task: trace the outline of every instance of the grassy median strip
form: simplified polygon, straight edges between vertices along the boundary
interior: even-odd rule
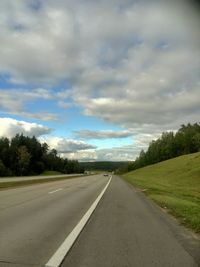
[[[181,223],[199,233],[200,231],[200,153],[193,153],[195,154],[186,155],[142,168],[123,175],[123,178],[133,185],[143,190],[146,195],[179,219]]]
[[[45,171],[38,176],[47,176],[58,175],[62,175],[63,173],[56,171]]]
[[[15,188],[29,185],[45,183],[59,181],[69,179],[76,178],[81,176],[83,175],[79,175],[75,176],[67,176],[51,178],[47,178],[41,179],[38,177],[38,179],[32,180],[17,181],[17,179],[16,177],[16,181],[8,182],[4,182],[0,183],[0,190],[3,190],[11,188]]]

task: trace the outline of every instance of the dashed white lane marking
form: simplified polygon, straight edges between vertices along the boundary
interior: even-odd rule
[[[111,181],[112,177],[111,176],[108,182],[97,198],[79,222],[65,240],[54,254],[46,264],[45,267],[59,267],[62,262],[77,238],[91,216],[106,190],[109,185]]]
[[[59,189],[49,192],[48,193],[48,194],[52,194],[59,191],[63,190],[63,188],[59,188]]]

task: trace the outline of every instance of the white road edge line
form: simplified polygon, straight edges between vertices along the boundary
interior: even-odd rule
[[[63,188],[60,188],[58,189],[47,193],[50,194],[63,190]]]
[[[108,182],[97,198],[79,222],[65,240],[54,254],[50,259],[45,265],[45,267],[59,267],[62,262],[72,246],[82,230],[86,224],[90,217],[94,211],[97,205],[101,199],[110,183],[112,178],[112,176],[111,176]]]

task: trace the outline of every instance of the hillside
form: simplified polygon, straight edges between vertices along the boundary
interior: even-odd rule
[[[95,162],[79,162],[80,166],[83,168],[87,171],[97,171],[95,170],[104,171],[114,171],[122,167],[128,163],[126,162],[120,162],[104,161]]]
[[[174,215],[179,218],[182,223],[190,227],[197,232],[200,232],[200,152],[182,156],[159,163],[142,168],[136,170],[123,175],[124,179],[139,188],[143,189],[146,194],[164,208]]]

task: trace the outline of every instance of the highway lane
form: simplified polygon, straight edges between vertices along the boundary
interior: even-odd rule
[[[175,220],[146,198],[143,194],[132,187],[119,178],[114,176],[103,198],[87,224],[62,264],[61,267],[141,267],[189,267],[200,266],[200,244],[199,239],[195,239],[192,234],[180,226]]]
[[[43,184],[39,184],[15,189],[0,191],[0,267],[17,266],[26,267],[30,266],[43,267],[85,213],[109,180],[109,178],[102,175],[95,175]]]

